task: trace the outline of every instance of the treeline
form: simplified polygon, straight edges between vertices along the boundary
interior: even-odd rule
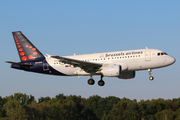
[[[180,120],[180,98],[169,100],[160,99],[146,100],[147,101],[142,100],[138,102],[136,100],[132,100],[125,98],[121,99],[117,97],[111,96],[103,98],[99,96],[95,95],[88,98],[81,98],[81,96],[69,95],[71,96],[66,96],[62,94],[56,95],[55,98],[45,97],[40,97],[37,102],[33,96],[20,93],[15,93],[15,94],[4,98],[0,97],[0,119],[3,120]]]

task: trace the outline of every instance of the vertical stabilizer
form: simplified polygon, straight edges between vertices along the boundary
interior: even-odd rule
[[[45,59],[42,53],[31,43],[21,31],[16,31],[18,32],[12,32],[15,42],[17,49],[20,59],[22,62],[29,61],[37,60],[41,60]]]

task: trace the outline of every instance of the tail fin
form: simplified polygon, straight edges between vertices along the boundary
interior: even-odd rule
[[[18,53],[19,53],[20,60],[24,62],[27,61],[37,60],[41,60],[45,59],[42,53],[31,43],[21,31],[16,31],[18,32],[12,32],[14,38]]]

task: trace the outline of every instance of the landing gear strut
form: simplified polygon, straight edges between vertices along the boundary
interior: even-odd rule
[[[100,86],[104,86],[105,82],[102,80],[103,76],[102,74],[101,76],[101,78],[98,82],[99,87]]]
[[[149,75],[150,75],[149,80],[151,80],[151,82],[154,78],[152,75],[151,77],[152,71],[151,69],[148,69]]]

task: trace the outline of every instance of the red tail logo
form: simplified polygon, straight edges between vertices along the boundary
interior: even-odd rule
[[[33,55],[32,53],[32,55],[28,55],[28,57],[25,53],[25,52],[22,47],[15,34],[14,37],[16,44],[17,47],[20,55],[21,56],[21,60],[24,61],[26,61],[28,58],[30,60],[34,58],[32,57],[34,57],[39,53],[35,50],[37,49],[32,47],[33,46],[25,45],[26,49],[32,50]]]

